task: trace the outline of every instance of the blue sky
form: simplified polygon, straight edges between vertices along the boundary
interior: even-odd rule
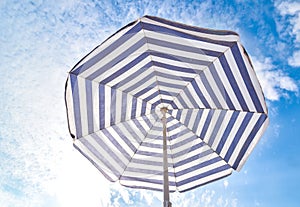
[[[145,14],[157,16],[192,25],[217,29],[229,29],[239,33],[243,44],[249,53],[266,97],[269,110],[270,125],[241,171],[219,181],[182,194],[175,193],[170,196],[174,206],[234,207],[273,206],[299,206],[300,159],[297,153],[300,146],[300,109],[299,105],[300,69],[300,1],[258,1],[253,0],[209,1],[95,1],[88,0],[82,1],[68,0],[62,1],[30,0],[1,0],[0,5],[0,111],[0,207],[52,207],[87,206],[92,207],[107,206],[161,206],[162,194],[158,192],[128,189],[116,183],[110,183],[86,160],[74,149],[68,132],[64,100],[64,86],[68,71],[85,55],[121,27]]]

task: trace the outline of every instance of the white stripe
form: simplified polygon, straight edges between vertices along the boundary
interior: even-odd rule
[[[85,71],[80,74],[81,77],[85,77],[85,78],[97,71],[97,70],[111,61],[123,53],[130,47],[136,43],[143,38],[144,38],[144,34],[143,31],[140,31],[133,36],[121,45],[120,46],[119,45],[117,51],[116,49],[112,51],[107,55],[100,60],[95,64]],[[102,46],[100,46],[101,48],[102,49]],[[100,53],[101,51],[101,50],[99,51]]]
[[[205,108],[203,103],[199,97],[199,93],[198,95],[197,93],[193,87],[192,84],[191,84],[187,85],[187,87],[188,91],[192,94],[191,95],[199,107],[200,108]],[[190,108],[194,108],[194,107],[192,104],[188,106],[190,106]]]
[[[182,57],[195,59],[205,61],[211,62],[215,60],[217,58],[212,56],[207,56],[202,54],[191,52],[180,50],[170,48],[162,46],[152,44],[148,43],[148,45],[149,49],[157,52],[161,52],[162,51],[166,54],[170,55],[171,56],[173,55],[177,57],[177,56],[181,56]]]
[[[176,181],[179,182],[194,176],[204,173],[217,168],[222,166],[226,164],[226,162],[222,160],[219,161],[209,165],[188,173],[182,174],[184,175],[178,176],[176,177]],[[199,161],[189,165],[192,167],[198,164],[199,164],[203,163]],[[177,170],[174,172],[178,172]],[[185,168],[186,169],[189,167]]]
[[[120,122],[121,122],[121,119],[122,115],[121,117],[122,113],[121,115],[122,109],[122,92],[120,90],[116,90],[116,104],[115,121],[116,124]]]
[[[85,79],[81,78],[82,77],[77,77],[78,87],[80,109],[81,123],[82,132],[82,136],[84,136],[88,134],[88,122],[87,111],[86,100],[87,102],[86,96],[86,92]]]
[[[239,36],[237,35],[225,35],[209,34],[203,33],[196,31],[192,31],[176,27],[172,26],[156,21],[149,19],[146,17],[145,17],[141,19],[142,22],[146,22],[148,23],[157,25],[172,29],[174,30],[183,32],[200,37],[203,37],[216,40],[229,41],[237,41],[239,40]],[[206,29],[212,31],[214,30],[208,29]],[[182,23],[181,25],[183,25]],[[218,31],[217,29],[216,31]]]
[[[259,130],[250,144],[246,152],[245,153],[245,154],[241,160],[240,163],[237,168],[237,171],[240,171],[243,166],[251,153],[256,145],[257,145],[258,142],[262,136],[267,127],[269,123],[269,119],[267,119],[263,124]]]
[[[175,158],[173,158],[175,164],[176,163],[177,163],[184,160],[192,157],[193,156],[199,155],[201,153],[209,149],[210,148],[206,145],[203,145],[203,146],[196,150],[190,151],[191,148],[196,145],[201,143],[203,142],[199,139],[194,139],[193,142],[183,145],[178,148],[174,149],[172,149],[173,155],[173,157],[176,153],[181,152],[186,152],[182,154],[182,155]]]
[[[110,108],[111,106],[111,88],[107,86],[104,87],[105,93],[105,127],[109,127],[110,126],[111,112]]]
[[[218,132],[211,147],[215,152],[221,140],[221,138],[223,135],[230,120],[233,113],[233,111],[227,111],[221,124],[220,124]]]
[[[107,149],[108,149],[126,165],[129,161],[123,154],[111,141],[102,131],[101,129],[100,131],[99,131],[95,133],[98,137],[97,138],[102,140],[105,144],[106,145],[102,146],[91,136],[87,136],[86,139],[87,140],[96,148],[100,150],[97,151],[101,152],[101,156],[102,154],[105,159],[108,159],[108,155],[109,157],[113,157],[111,155],[104,150]],[[103,153],[107,153],[107,155],[105,157]],[[118,162],[117,164],[121,169],[121,167]],[[101,148],[100,148],[97,146],[101,146]],[[114,163],[109,162],[112,164]],[[113,137],[114,139],[116,138],[114,137]],[[117,162],[116,160],[115,162]],[[111,133],[111,130],[110,131]]]
[[[212,115],[211,122],[210,121],[209,126],[207,130],[204,138],[203,139],[204,142],[207,143],[208,143],[212,135],[212,133],[216,126],[216,124],[220,115],[221,111],[222,110],[214,110],[213,117]],[[217,127],[219,127],[218,125]]]
[[[218,100],[222,107],[222,109],[228,109],[228,107],[224,98],[225,97],[224,90],[225,90],[224,88],[221,92],[219,89],[218,84],[220,83],[216,83],[214,78],[211,73],[211,71],[207,68],[208,69],[204,70],[204,73],[208,81],[209,82],[213,92],[216,96]]]
[[[194,125],[197,114],[199,110],[192,110],[191,116],[188,124],[187,127],[188,128],[191,130],[192,130]]]
[[[100,120],[99,113],[99,87],[98,83],[92,81],[92,92],[93,108],[93,117],[94,131],[96,131],[100,129],[100,125],[99,120]]]
[[[118,125],[119,128],[122,132],[127,138],[130,142],[136,149],[138,148],[140,144],[138,140],[127,130],[126,126],[125,126],[121,123],[119,124]]]
[[[216,173],[201,179],[198,179],[194,181],[181,186],[179,186],[176,188],[180,191],[184,191],[188,189],[195,187],[193,186],[198,186],[209,182],[217,179],[220,178],[224,177],[231,174],[232,173],[232,169],[229,169]]]
[[[237,132],[241,126],[241,124],[243,121],[246,115],[246,113],[241,112],[238,116],[234,123],[234,124],[231,130],[230,131],[229,135],[228,135],[226,140],[220,153],[220,155],[223,159],[224,158],[229,149],[230,145],[231,145],[234,138]]]
[[[247,88],[245,84],[244,80],[236,63],[232,53],[231,50],[227,50],[224,54],[231,69],[233,75],[236,81],[244,99],[250,111],[256,111],[255,106],[254,106],[251,98]]]
[[[225,46],[202,41],[189,39],[177,36],[161,33],[145,30],[144,30],[146,38],[147,37],[153,38],[155,39],[162,40],[166,41],[170,43],[180,44],[181,45],[188,46],[196,48],[199,48],[199,52],[201,52],[201,49],[206,49],[220,52],[224,52],[228,47]],[[199,34],[198,31],[197,34]]]
[[[205,98],[208,103],[211,107],[212,108],[216,108],[216,106],[212,98],[211,97],[211,96],[206,89],[206,88],[199,76],[195,78],[195,81],[197,84],[202,93],[202,94]]]
[[[176,56],[177,60],[174,60],[166,58],[158,57],[154,55],[151,55],[152,60],[156,62],[164,63],[166,64],[173,65],[184,68],[194,69],[195,71],[199,71],[203,70],[206,66],[200,65],[201,64],[196,64],[188,63],[181,59],[179,58],[181,57]],[[170,73],[178,76],[185,77],[194,77],[195,75],[195,74],[180,72],[182,71],[174,71],[157,66],[156,67],[157,71],[163,72],[166,73]]]
[[[246,55],[241,55],[247,68],[247,70],[249,74],[251,80],[255,89],[255,91],[259,99],[260,103],[263,108],[263,110],[266,114],[267,112],[267,108],[261,86],[256,75],[255,71],[251,65],[249,61],[250,61],[247,57]],[[240,51],[242,51],[244,50],[239,42],[238,41],[238,46]]]
[[[108,131],[116,141],[116,142],[120,144],[120,147],[121,145],[123,149],[132,157],[135,152],[135,151],[132,150],[120,136],[112,127],[108,127],[107,129]],[[128,162],[124,161],[125,164]]]
[[[219,60],[220,59],[216,59],[213,63],[214,63],[215,68],[222,82],[223,83],[217,83],[222,86],[223,86],[225,91],[227,91],[228,95],[236,110],[242,110],[242,109],[236,96],[235,93],[232,88],[231,84],[230,84]]]
[[[245,142],[247,139],[253,128],[260,116],[260,114],[253,114],[253,115],[249,121],[248,125],[247,126],[243,132],[242,136],[241,136],[239,141],[234,150],[228,162],[231,166],[233,165],[241,149],[245,143]]]
[[[99,82],[110,76],[121,69],[147,50],[147,46],[146,44],[136,50],[132,54],[121,61],[119,62],[111,68],[103,73],[101,75],[94,79],[94,81]],[[127,70],[121,75],[107,83],[107,85],[108,85],[112,86],[117,84],[139,70],[145,65],[152,60],[151,59],[149,56],[148,56],[137,64]]]
[[[208,109],[203,109],[203,112],[202,112],[200,120],[195,134],[198,136],[200,136],[201,133],[203,129],[203,127],[207,118],[209,111]],[[199,137],[202,139],[205,137]]]

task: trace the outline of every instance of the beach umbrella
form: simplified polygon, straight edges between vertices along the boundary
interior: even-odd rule
[[[268,124],[267,108],[261,88],[250,60],[236,33],[231,31],[204,29],[183,24],[152,16],[144,16],[122,28],[80,60],[69,73],[65,94],[69,131],[74,140],[74,145],[109,181],[119,181],[121,185],[136,188],[159,190],[164,192],[164,206],[171,206],[168,192],[184,192],[232,174],[232,170],[240,170],[265,130]]]

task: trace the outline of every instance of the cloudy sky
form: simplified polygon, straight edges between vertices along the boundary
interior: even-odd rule
[[[300,1],[261,1],[257,0],[205,1],[144,1],[66,0],[62,1],[42,0],[0,0],[0,7],[0,141],[0,207],[72,207],[86,206],[93,207],[126,206],[161,206],[162,194],[158,192],[128,189],[116,183],[110,183],[86,160],[72,147],[72,140],[68,133],[64,97],[64,85],[69,70],[85,55],[117,30],[132,21],[146,14],[157,16],[184,23],[202,27],[233,30],[240,34],[242,43],[249,53],[262,86],[268,104],[270,119],[270,125],[261,140],[240,172],[235,172],[230,177],[183,194],[175,193],[171,195],[173,206],[233,207],[274,206],[299,206],[300,158],[297,153],[300,146],[300,101],[299,97],[300,77]]]

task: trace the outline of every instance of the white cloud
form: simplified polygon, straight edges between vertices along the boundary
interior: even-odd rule
[[[278,28],[281,32],[286,34],[287,33],[292,37],[294,38],[294,46],[295,48],[299,48],[300,44],[300,2],[292,1],[294,2],[285,1],[278,4],[274,4],[282,17],[287,18],[287,20],[288,26],[284,25],[286,24],[285,22],[277,23],[278,27]],[[297,51],[293,51],[292,57],[288,57],[288,64],[291,66],[295,67],[299,67],[300,65],[300,50],[295,50]]]
[[[266,98],[272,101],[278,100],[282,97],[286,97],[288,96],[288,92],[293,92],[297,93],[299,89],[297,85],[293,79],[291,78],[281,70],[277,69],[276,68],[273,64],[270,58],[265,58],[261,60],[258,59],[254,57],[252,57],[252,62],[256,71],[259,80]]]
[[[300,50],[296,51],[294,51],[293,56],[288,59],[289,66],[290,65],[294,67],[300,67]],[[300,23],[300,18],[299,21]]]
[[[227,188],[229,184],[228,180],[224,180],[223,183],[225,189],[227,189]]]

